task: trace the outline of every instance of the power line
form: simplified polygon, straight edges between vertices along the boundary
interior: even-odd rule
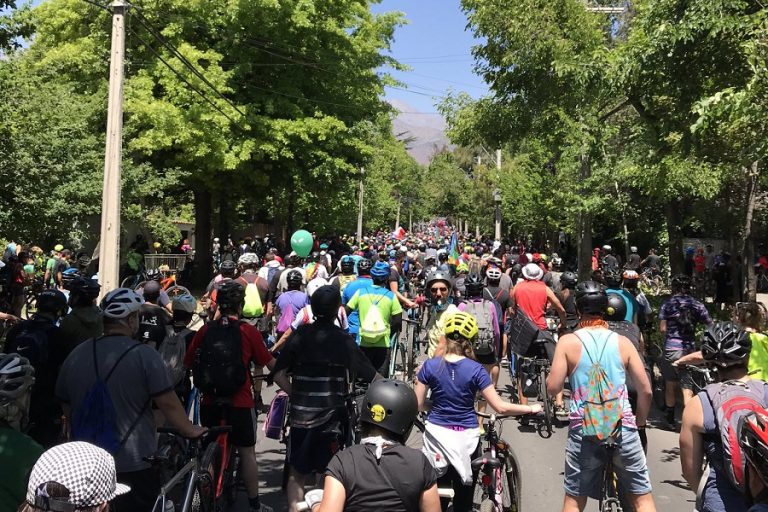
[[[172,66],[151,46],[143,40],[135,30],[130,30],[139,41],[143,45],[148,49],[169,69],[183,82],[209,104],[231,122],[236,125],[240,123],[236,121],[226,113],[208,97],[183,76]]]
[[[214,92],[218,96],[229,104],[237,112],[244,117],[247,115],[236,105],[216,88],[201,72],[168,41],[152,27],[151,27],[141,11],[137,10],[138,15],[137,19],[154,38],[173,53],[182,63],[186,67]]]

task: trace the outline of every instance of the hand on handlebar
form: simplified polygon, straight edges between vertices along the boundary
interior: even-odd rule
[[[179,432],[182,437],[189,439],[196,439],[201,437],[208,432],[208,428],[190,424]]]
[[[531,410],[530,414],[536,414],[541,413],[543,409],[541,404],[532,404],[534,405],[529,405],[529,406]]]

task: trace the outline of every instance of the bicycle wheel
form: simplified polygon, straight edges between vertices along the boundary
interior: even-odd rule
[[[138,280],[137,276],[135,275],[131,275],[124,278],[121,282],[121,283],[120,287],[133,289],[134,285]]]
[[[225,469],[225,472],[223,480],[223,496],[228,507],[231,507],[236,501],[239,458],[238,452],[231,444],[230,446],[229,460]]]
[[[178,296],[185,295],[191,295],[191,293],[186,287],[179,285],[174,285],[167,288],[166,292],[170,299],[172,299]]]
[[[663,377],[658,359],[654,360],[651,360],[650,370],[650,374],[652,387],[652,391],[654,402],[658,409],[664,411],[666,404],[665,400],[666,386],[665,380]]]
[[[400,355],[400,344],[397,338],[397,334],[394,334],[390,341],[389,361],[388,370],[388,374],[385,378],[394,379],[395,375],[396,364],[397,360]]]
[[[201,470],[200,481],[206,484],[201,487],[201,504],[205,507],[210,507],[201,509],[205,512],[215,509],[218,475],[218,468],[221,457],[221,448],[217,441],[212,441],[206,448],[201,459]]]
[[[417,352],[415,336],[416,328],[413,324],[409,329],[409,336],[406,336],[406,358],[405,380],[409,385],[413,385],[413,380],[416,363],[415,359]]]
[[[544,422],[547,433],[551,436],[553,432],[553,412],[552,403],[548,396],[546,386],[546,381],[547,373],[545,368],[541,368],[539,378],[540,392],[539,392],[542,403],[544,418]]]
[[[522,494],[520,470],[515,457],[511,455],[506,458],[501,473],[507,477],[502,479],[502,508],[504,512],[519,512],[521,509]]]

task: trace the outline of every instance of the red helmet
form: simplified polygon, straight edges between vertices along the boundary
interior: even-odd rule
[[[768,410],[763,409],[746,417],[743,424],[740,434],[739,443],[748,462],[753,466],[764,483],[768,483]]]

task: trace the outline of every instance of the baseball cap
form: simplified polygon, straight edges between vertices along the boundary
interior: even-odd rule
[[[116,472],[114,458],[106,451],[94,445],[84,442],[71,442],[56,446],[44,452],[34,465],[29,479],[26,498],[27,502],[43,510],[66,510],[68,505],[78,509],[96,506],[110,501],[116,497],[130,491],[130,487],[116,482]],[[69,497],[51,497],[47,486],[52,483],[60,484],[68,491]]]

